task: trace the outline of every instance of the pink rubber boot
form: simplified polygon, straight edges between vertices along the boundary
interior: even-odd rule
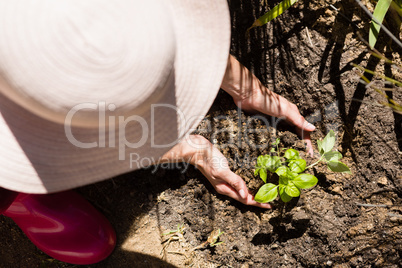
[[[110,255],[115,246],[116,240],[115,232],[107,219],[82,197],[78,194],[72,191],[60,192],[61,193],[39,195],[33,194],[28,194],[11,192],[5,197],[1,197],[0,199],[4,204],[11,199],[16,198],[2,214],[12,219],[38,248],[50,256],[61,261],[74,264],[92,264],[103,260]],[[3,188],[0,192],[0,195],[4,192]],[[0,208],[7,206],[0,204]]]

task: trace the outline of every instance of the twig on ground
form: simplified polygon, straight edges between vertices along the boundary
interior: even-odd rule
[[[312,42],[309,32],[308,27],[304,28],[306,29],[307,38],[308,38],[310,44],[314,49],[315,47]]]

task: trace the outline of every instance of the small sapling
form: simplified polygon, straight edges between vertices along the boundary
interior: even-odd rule
[[[307,173],[302,173],[307,169],[311,168],[320,162],[325,161],[329,169],[334,172],[351,173],[350,169],[343,163],[339,161],[342,157],[342,154],[333,150],[335,143],[335,133],[331,130],[323,140],[318,140],[317,143],[320,156],[319,160],[308,166],[305,160],[301,158],[298,151],[294,149],[287,149],[282,156],[278,147],[279,139],[274,142],[271,151],[274,155],[262,155],[257,158],[257,163],[255,171],[255,175],[259,175],[265,184],[259,190],[255,196],[256,202],[265,203],[275,200],[279,193],[282,202],[288,202],[294,197],[299,197],[302,189],[307,189],[316,185],[318,180],[315,176]],[[268,174],[276,173],[279,177],[278,185],[267,181]]]

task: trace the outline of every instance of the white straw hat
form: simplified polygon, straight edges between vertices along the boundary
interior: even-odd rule
[[[123,0],[13,0],[0,1],[0,187],[27,193],[45,193],[61,191],[96,182],[152,164],[199,124],[214,100],[222,81],[228,57],[230,40],[230,22],[226,0],[155,0],[149,1]]]

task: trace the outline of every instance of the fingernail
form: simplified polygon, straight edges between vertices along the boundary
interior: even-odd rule
[[[315,126],[310,123],[308,123],[307,126],[307,128],[314,130],[315,130]]]
[[[247,196],[244,190],[242,189],[240,189],[239,192],[240,195],[244,200]]]

